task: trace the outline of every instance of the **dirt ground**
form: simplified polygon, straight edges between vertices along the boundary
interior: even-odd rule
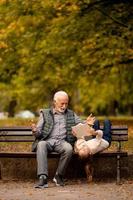
[[[39,200],[37,199],[46,200],[101,200],[99,199],[106,200],[132,200],[133,198],[133,181],[126,181],[121,185],[116,185],[116,183],[115,182],[111,183],[99,182],[93,182],[89,184],[87,184],[85,180],[75,180],[77,181],[71,180],[73,181],[68,181],[64,187],[56,187],[53,182],[49,182],[49,187],[44,189],[36,189],[34,188],[35,182],[31,181],[0,181],[0,200]]]

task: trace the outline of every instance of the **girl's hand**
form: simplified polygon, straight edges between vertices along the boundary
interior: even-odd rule
[[[86,120],[88,125],[89,125],[93,126],[95,121],[95,117],[91,116],[93,115],[91,113],[87,118]]]

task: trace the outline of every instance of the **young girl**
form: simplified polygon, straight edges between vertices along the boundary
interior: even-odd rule
[[[90,135],[94,136],[96,137],[89,140],[85,140],[85,136],[83,136],[79,138],[78,137],[76,134],[77,133],[73,133],[77,138],[74,149],[77,154],[82,158],[86,158],[90,155],[92,155],[96,153],[104,150],[109,147],[111,140],[111,124],[109,120],[105,120],[104,124],[103,131],[99,129],[97,130],[96,130],[91,127],[90,128]],[[98,123],[100,122],[95,122]]]

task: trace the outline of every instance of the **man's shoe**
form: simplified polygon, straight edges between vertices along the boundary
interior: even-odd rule
[[[57,173],[53,179],[54,183],[55,181],[56,186],[64,186],[64,184],[63,177],[60,175],[58,174]]]
[[[35,188],[39,188],[43,189],[44,188],[48,188],[47,177],[44,175],[42,175],[39,177],[39,181],[37,185],[35,185]]]

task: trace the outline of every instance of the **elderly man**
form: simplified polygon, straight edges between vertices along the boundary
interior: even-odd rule
[[[53,107],[48,109],[45,109],[40,112],[40,117],[38,122],[37,125],[33,124],[32,125],[32,130],[33,134],[35,137],[35,142],[33,143],[32,150],[37,152],[37,172],[39,179],[39,181],[35,188],[44,188],[48,187],[48,167],[47,156],[48,152],[52,152],[52,151],[60,153],[60,157],[57,169],[54,177],[53,180],[55,182],[56,186],[64,186],[63,176],[64,176],[67,167],[72,156],[74,142],[76,141],[76,137],[72,134],[71,129],[71,127],[77,124],[82,122],[82,120],[71,110],[67,108],[68,106],[69,98],[67,93],[63,91],[59,91],[54,94],[53,103]],[[86,120],[88,124],[94,122],[95,118],[91,116],[89,116]]]

